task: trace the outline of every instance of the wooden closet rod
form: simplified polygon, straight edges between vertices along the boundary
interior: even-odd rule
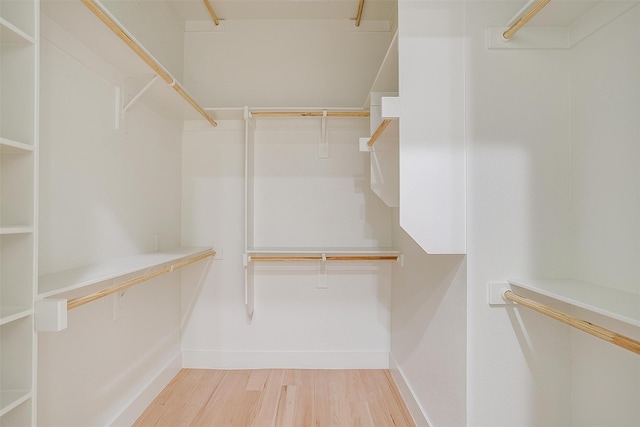
[[[504,298],[517,303],[553,318],[559,321],[574,327],[594,336],[631,351],[640,355],[640,342],[628,337],[621,335],[597,325],[545,305],[525,297],[516,294],[510,290],[506,290],[503,294]]]
[[[197,103],[153,57],[136,41],[120,26],[111,15],[107,13],[99,3],[95,0],[81,0],[82,3],[131,49],[165,81],[208,121],[213,127],[218,125]]]
[[[503,38],[506,40],[510,40],[516,32],[529,22],[538,12],[548,4],[552,0],[537,0],[535,4],[506,30],[503,34]]]
[[[331,256],[326,256],[324,260],[329,261],[398,261],[398,255],[333,255]],[[250,256],[250,261],[284,262],[295,261],[322,261],[324,257],[320,256]]]
[[[219,25],[219,21],[217,17],[209,0],[203,0],[203,2],[205,5],[215,25],[217,26]]]
[[[250,113],[252,117],[262,118],[283,117],[323,117],[323,111],[251,111]],[[367,111],[326,111],[326,117],[369,117],[370,113]]]
[[[70,310],[104,297],[124,290],[131,287],[164,274],[186,266],[209,257],[215,256],[216,252],[211,250],[205,252],[185,259],[179,262],[170,265],[166,265],[160,269],[137,277],[107,288],[91,293],[87,295],[70,299],[67,302],[67,310]]]
[[[367,144],[368,146],[372,146],[381,135],[391,122],[391,119],[384,119],[380,124],[374,133],[371,137]]]
[[[357,14],[355,26],[358,27],[359,27],[361,21],[364,5],[364,1],[366,0],[360,0]]]

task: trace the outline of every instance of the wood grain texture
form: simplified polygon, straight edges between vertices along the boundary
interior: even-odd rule
[[[158,396],[135,423],[135,427],[158,426],[174,427],[183,426],[252,426],[257,427],[346,426],[415,426],[401,398],[389,372],[385,370],[290,370],[276,369],[254,370],[211,370],[183,369]]]

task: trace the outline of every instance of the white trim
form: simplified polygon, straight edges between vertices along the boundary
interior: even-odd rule
[[[255,369],[278,368],[301,369],[389,369],[389,353],[385,351],[377,352],[268,352],[258,351],[254,352],[216,351],[183,351],[183,368],[210,369]]]
[[[159,394],[179,372],[182,367],[183,362],[181,352],[176,357],[171,360],[140,392],[108,425],[112,427],[126,426],[127,427],[132,425]]]
[[[411,387],[406,380],[406,379],[395,358],[390,353],[389,358],[389,370],[404,401],[417,427],[428,427],[433,424],[429,422],[427,414],[416,398]]]

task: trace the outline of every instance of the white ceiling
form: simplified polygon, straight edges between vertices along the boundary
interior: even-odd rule
[[[359,0],[209,0],[219,19],[239,20],[244,19],[355,19],[358,10]],[[395,13],[396,0],[366,0],[363,11],[362,20],[391,20]],[[186,21],[209,20],[210,18],[202,0],[171,0],[180,16]]]

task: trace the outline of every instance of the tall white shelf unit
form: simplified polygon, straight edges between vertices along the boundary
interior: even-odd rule
[[[37,272],[37,208],[38,132],[39,0],[10,1],[0,0],[0,240],[0,425],[35,425],[35,372],[36,338],[34,330],[34,314],[33,305]]]

